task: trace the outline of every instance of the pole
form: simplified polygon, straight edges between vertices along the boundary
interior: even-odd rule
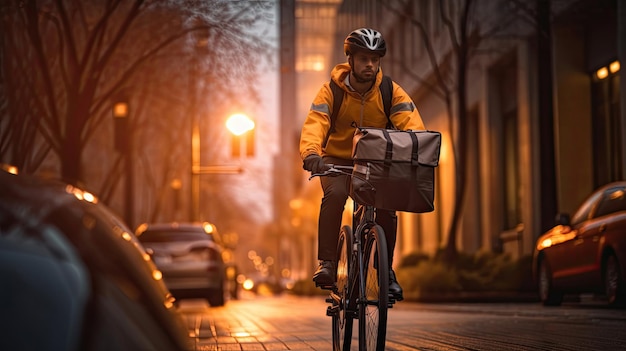
[[[196,117],[193,117],[192,138],[192,156],[191,179],[191,196],[192,200],[191,207],[191,221],[199,221],[200,215],[200,181],[199,177],[200,159],[200,136],[198,123]]]
[[[125,201],[126,222],[130,229],[134,231],[134,198],[133,194],[134,188],[134,169],[132,160],[133,148],[133,144],[130,131],[130,128],[127,128],[127,151],[125,157],[126,178]]]

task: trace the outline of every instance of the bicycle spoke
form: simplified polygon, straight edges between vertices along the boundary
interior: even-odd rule
[[[365,300],[360,302],[359,319],[359,342],[360,350],[374,351],[375,350],[384,350],[386,335],[387,311],[388,307],[388,270],[387,251],[385,240],[382,234],[382,229],[376,225],[368,234],[364,249],[364,269],[365,279],[363,296]]]
[[[337,272],[336,293],[333,302],[334,311],[332,317],[332,327],[333,349],[337,351],[345,350],[349,351],[351,343],[353,320],[352,316],[348,310],[347,302],[348,298],[349,268],[352,243],[352,230],[347,226],[341,229],[337,254]]]

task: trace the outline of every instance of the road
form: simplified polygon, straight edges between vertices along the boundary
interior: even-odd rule
[[[626,350],[626,309],[611,309],[600,303],[571,303],[555,308],[544,307],[537,303],[451,304],[425,304],[402,301],[390,310],[388,325],[387,351],[420,350]],[[262,297],[247,295],[238,300],[230,301],[223,307],[209,307],[205,302],[198,300],[182,301],[179,310],[188,324],[194,350],[331,350],[331,319],[325,315],[326,305],[323,296],[311,297],[299,297],[287,295]]]

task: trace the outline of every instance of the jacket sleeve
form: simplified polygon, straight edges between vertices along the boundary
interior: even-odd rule
[[[301,132],[299,148],[301,157],[303,159],[312,154],[322,155],[323,144],[330,128],[330,112],[332,108],[332,92],[327,81],[319,91],[313,102],[303,125]]]
[[[426,129],[420,114],[409,95],[404,90],[404,89],[394,82],[393,83],[394,90],[391,109],[390,110],[390,119],[396,128],[402,130],[424,130]]]

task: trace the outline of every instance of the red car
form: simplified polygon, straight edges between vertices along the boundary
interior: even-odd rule
[[[582,204],[571,218],[566,214],[557,215],[556,226],[538,238],[534,251],[533,270],[537,281],[540,298],[544,305],[560,305],[565,294],[573,294],[592,293],[605,295],[610,305],[618,304],[626,300],[625,291],[626,253],[626,182],[616,182],[605,185],[593,192]]]

